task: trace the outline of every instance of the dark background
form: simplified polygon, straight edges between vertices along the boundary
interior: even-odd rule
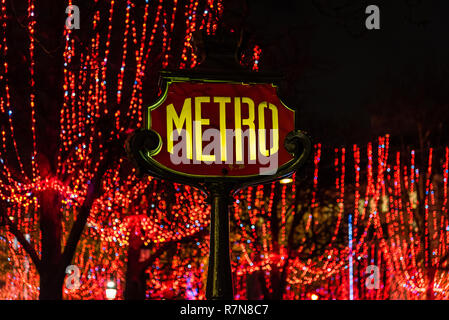
[[[284,87],[286,104],[300,108],[300,127],[308,131],[314,139],[337,145],[366,142],[382,134],[391,133],[393,143],[416,146],[441,143],[447,140],[448,98],[449,24],[449,1],[441,0],[419,1],[368,1],[358,0],[268,1],[249,0],[247,16],[244,25],[251,41],[260,45],[262,49],[260,71],[279,71],[286,74],[288,80]],[[367,15],[364,10],[371,3],[380,7],[381,30],[367,30],[365,26]]]
[[[362,145],[386,133],[391,134],[391,146],[403,150],[413,148],[419,152],[431,146],[437,148],[447,145],[449,138],[449,0],[396,0],[392,1],[342,0],[307,0],[287,1],[257,0],[224,0],[225,11],[234,11],[241,21],[246,49],[251,50],[257,44],[261,49],[260,72],[278,72],[286,76],[281,88],[282,97],[287,105],[299,111],[299,128],[308,132],[314,142],[321,142],[327,146],[349,146],[354,143]],[[38,149],[44,154],[55,155],[58,140],[48,138],[58,136],[59,109],[63,101],[62,76],[64,41],[61,28],[65,20],[65,3],[51,0],[38,0],[36,7],[37,23],[36,64],[36,90]],[[9,81],[14,93],[11,98],[16,109],[13,119],[22,155],[30,155],[31,143],[21,143],[31,141],[29,104],[28,66],[28,35],[26,31],[27,1],[12,1],[8,3],[10,18],[8,25],[8,41]],[[107,78],[109,83],[115,85],[121,59],[125,2],[117,2]],[[159,70],[161,40],[157,38],[150,59],[154,67],[147,69],[143,81],[143,105],[151,105],[156,98]],[[169,67],[177,68],[184,39],[184,12],[180,9],[177,14],[183,23],[177,23],[173,37],[173,54]],[[91,2],[79,0],[82,26],[88,26],[93,14],[99,7],[105,15],[109,7],[108,1]],[[381,30],[366,30],[366,6],[376,4],[380,9]],[[92,32],[91,28],[82,27],[75,32],[78,48],[87,47]],[[133,78],[133,55],[129,54],[124,79]],[[141,18],[145,0],[135,0],[136,22]],[[129,96],[133,86],[125,83],[123,96]],[[99,26],[105,34],[107,24]],[[115,94],[112,85],[109,94]],[[173,3],[163,1],[168,7]],[[77,68],[76,59],[72,64]]]

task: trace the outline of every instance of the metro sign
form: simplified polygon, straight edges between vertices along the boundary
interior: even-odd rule
[[[233,83],[168,81],[165,93],[157,103],[148,108],[146,127],[158,134],[160,138],[158,147],[146,155],[155,165],[163,169],[189,176],[226,177],[244,177],[276,174],[279,168],[288,165],[295,157],[284,148],[283,143],[289,133],[295,130],[294,111],[285,106],[277,96],[276,87],[271,84],[251,84]]]
[[[139,173],[146,173],[158,178],[195,186],[205,191],[213,185],[225,185],[234,190],[248,185],[269,182],[290,175],[304,163],[310,153],[311,145],[310,139],[295,127],[295,112],[283,104],[277,94],[277,87],[267,78],[258,77],[258,81],[239,82],[231,80],[221,80],[209,77],[207,81],[196,75],[190,76],[168,73],[161,76],[163,93],[156,103],[148,108],[145,117],[143,128],[135,131],[127,140],[126,149],[131,159],[137,167]]]
[[[196,47],[205,49],[205,57],[198,67],[191,70],[163,70],[160,75],[162,95],[154,105],[148,107],[143,126],[130,134],[127,138],[125,148],[130,159],[137,168],[136,173],[139,178],[146,173],[158,179],[193,186],[205,193],[210,209],[209,257],[205,295],[208,300],[230,300],[234,299],[229,239],[229,214],[235,192],[246,186],[270,182],[290,175],[306,162],[311,150],[311,140],[296,127],[294,111],[283,104],[277,94],[277,88],[274,84],[281,80],[280,75],[253,73],[242,67],[235,58],[239,40],[234,33],[220,27],[216,34],[197,38]]]
[[[285,106],[277,95],[276,86],[270,82],[278,79],[272,76],[243,73],[237,68],[223,71],[223,68],[213,71],[212,64],[205,64],[202,70],[185,72],[181,71],[170,71],[162,72],[163,94],[155,104],[149,107],[145,115],[144,126],[128,136],[125,147],[130,159],[137,168],[136,175],[148,174],[159,179],[193,186],[206,193],[210,208],[210,226],[209,258],[206,291],[206,299],[233,299],[232,274],[229,243],[229,211],[233,194],[238,190],[250,185],[267,183],[290,175],[302,165],[309,156],[311,148],[311,141],[305,134],[296,128],[294,111]]]

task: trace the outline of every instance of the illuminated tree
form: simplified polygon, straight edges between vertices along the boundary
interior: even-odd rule
[[[157,73],[160,68],[169,66],[183,68],[195,66],[197,60],[190,41],[193,31],[201,28],[210,33],[216,29],[222,6],[219,1],[154,2],[142,1],[108,2],[92,1],[81,6],[81,26],[79,30],[65,28],[65,6],[76,4],[71,1],[65,2],[40,1],[37,7],[34,0],[17,2],[1,0],[1,50],[2,54],[0,104],[1,117],[0,184],[2,222],[9,233],[14,235],[20,246],[29,256],[40,279],[39,294],[41,299],[61,299],[66,267],[72,263],[86,224],[95,226],[107,221],[123,224],[115,226],[126,244],[128,237],[127,221],[122,221],[122,205],[136,199],[152,181],[137,179],[135,169],[127,162],[123,147],[129,128],[140,128],[143,119],[144,105],[154,100],[157,94]],[[167,240],[161,234],[148,231],[159,226],[143,220],[151,239],[155,242]],[[196,225],[188,230],[179,229],[177,237],[159,225],[160,232],[178,239],[200,227]],[[204,225],[202,210],[188,218],[201,219],[200,225]],[[96,235],[105,240],[105,229],[101,229]],[[87,248],[80,248],[87,253],[93,253]]]
[[[236,298],[269,299],[312,299],[312,295],[323,299],[446,299],[448,286],[446,241],[448,236],[447,205],[448,149],[438,164],[432,163],[432,148],[428,152],[430,165],[426,171],[416,166],[413,151],[409,157],[396,151],[390,156],[390,137],[379,137],[377,151],[370,142],[365,151],[357,146],[336,149],[333,164],[334,174],[326,168],[329,163],[329,149],[325,148],[322,161],[320,147],[316,146],[314,159],[315,167],[313,177],[288,184],[255,187],[241,192],[234,207],[233,264],[236,283]],[[419,227],[421,216],[416,191],[420,179],[425,179],[426,191],[423,205],[425,220],[423,233]],[[371,279],[366,269],[371,265],[379,268],[379,289],[367,286],[366,281]],[[329,186],[326,182],[331,177],[335,178],[335,187]]]
[[[383,97],[374,102],[372,106],[372,121],[376,132],[382,132],[389,130],[397,139],[401,149],[400,162],[413,161],[413,166],[419,169],[413,183],[407,185],[406,180],[402,183],[398,195],[402,195],[402,201],[412,195],[413,203],[409,213],[413,216],[414,226],[413,240],[419,239],[425,247],[415,264],[420,260],[424,263],[422,272],[426,274],[425,281],[428,285],[426,292],[427,299],[432,299],[434,295],[433,289],[436,272],[445,270],[444,265],[448,257],[441,253],[441,234],[446,227],[443,223],[444,212],[447,208],[444,192],[445,185],[444,174],[446,151],[444,147],[448,138],[447,131],[449,116],[448,108],[449,90],[449,83],[446,76],[448,67],[442,66],[436,61],[428,62],[417,68],[408,68],[402,72],[400,78],[392,77],[394,84],[384,89]],[[438,219],[433,229],[429,225],[431,219]],[[408,178],[403,170],[399,174],[404,179]],[[410,146],[417,140],[416,149]],[[435,226],[439,226],[443,230],[438,230]],[[416,5],[422,4],[418,1]]]
[[[129,133],[142,125],[145,109],[158,95],[157,73],[162,68],[192,68],[201,60],[191,42],[193,34],[200,29],[208,33],[216,32],[224,9],[221,1],[144,1],[90,1],[81,7],[81,29],[65,29],[65,7],[76,3],[45,1],[1,1],[0,51],[3,59],[0,68],[0,227],[0,297],[7,299],[105,299],[106,282],[112,281],[117,285],[117,298],[140,299],[204,299],[208,249],[208,208],[204,195],[192,188],[141,176],[127,159],[123,146]],[[236,299],[310,299],[314,297],[330,299],[448,298],[448,272],[449,221],[447,217],[448,149],[431,149],[427,143],[420,143],[420,163],[415,163],[416,152],[390,149],[390,137],[384,136],[362,148],[356,145],[331,149],[318,143],[305,178],[296,174],[291,182],[254,186],[237,192],[231,214],[231,242]],[[242,54],[241,62],[257,72],[263,51],[252,43]],[[72,290],[64,286],[66,267],[72,264],[80,267],[80,287]],[[366,269],[368,265],[377,265],[381,272],[379,290],[365,287]],[[402,103],[406,108],[412,99]]]

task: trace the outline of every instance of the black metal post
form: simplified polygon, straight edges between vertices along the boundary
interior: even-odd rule
[[[219,184],[215,184],[209,187],[209,198],[211,206],[210,241],[210,248],[206,292],[206,298],[209,300],[233,300],[233,287],[230,258],[229,241],[229,216],[230,194],[230,189],[224,185]]]

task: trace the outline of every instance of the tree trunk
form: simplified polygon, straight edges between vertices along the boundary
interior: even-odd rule
[[[433,267],[429,267],[427,271],[427,281],[426,296],[426,300],[434,300],[435,296],[434,295],[434,283],[436,271],[436,268],[432,266]]]
[[[271,272],[270,273],[270,277],[272,288],[272,293],[271,300],[282,300],[282,296],[281,279],[281,273],[278,267],[277,266],[273,266],[273,268]]]
[[[134,232],[132,232],[129,245],[128,252],[128,257],[126,275],[125,277],[126,281],[124,295],[124,300],[145,300],[146,296],[146,285],[145,270],[141,261],[140,261],[140,251],[143,243],[139,236],[134,236]]]
[[[127,272],[126,283],[126,285],[124,293],[124,299],[127,300],[145,300],[146,296],[146,282],[145,273],[143,272],[138,273],[137,275],[129,276],[128,275],[129,272]]]
[[[50,269],[45,269],[40,275],[40,287],[39,300],[62,300],[62,292],[65,273],[59,272],[54,272]]]
[[[247,275],[246,278],[246,296],[248,300],[253,300],[268,299],[268,295],[267,284],[265,283],[264,270],[259,270]]]
[[[176,244],[182,242],[186,243],[203,235],[207,229],[203,229],[203,230],[178,241],[170,241],[161,245],[151,254],[148,252],[146,256],[141,256],[141,250],[143,247],[143,241],[132,233],[128,250],[128,258],[126,275],[125,276],[126,280],[124,296],[125,300],[146,300],[146,286],[147,276],[146,271],[155,260],[165,252],[170,252],[170,250],[176,250]],[[170,255],[173,256],[174,252]]]
[[[290,261],[291,253],[289,253],[289,256],[285,259],[285,263],[283,267],[282,271],[280,275],[279,284],[279,290],[278,297],[276,297],[276,300],[282,300],[286,291],[287,283],[288,270],[290,265]]]
[[[40,278],[40,292],[39,299],[44,300],[62,300],[62,288],[65,272],[60,265],[61,261],[61,214],[59,208],[60,203],[57,191],[49,189],[42,192],[40,201],[41,207],[41,216],[40,226],[42,238],[42,252]]]

